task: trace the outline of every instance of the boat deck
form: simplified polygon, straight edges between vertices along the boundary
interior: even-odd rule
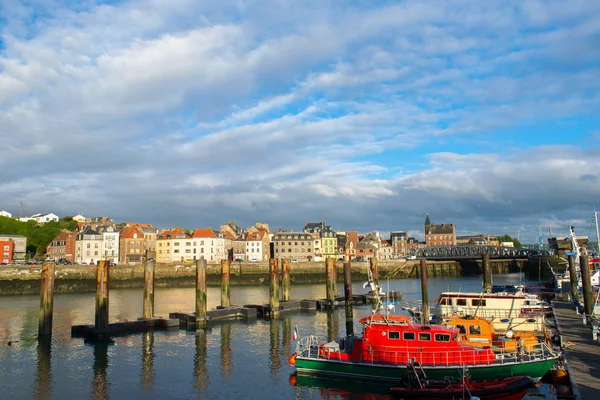
[[[565,348],[565,356],[569,369],[569,373],[573,388],[573,394],[577,400],[594,400],[598,398],[598,394],[600,390],[600,342],[592,340],[592,332],[590,327],[583,326],[582,321],[582,317],[576,313],[569,302],[555,300],[553,303],[556,318]]]

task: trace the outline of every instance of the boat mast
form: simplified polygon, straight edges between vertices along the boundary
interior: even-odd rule
[[[598,212],[597,212],[594,207],[594,215],[596,228],[597,242],[597,257],[599,253],[600,255],[600,236],[598,222]]]

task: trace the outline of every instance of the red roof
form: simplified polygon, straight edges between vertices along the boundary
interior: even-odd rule
[[[246,241],[261,241],[263,240],[265,235],[266,235],[266,231],[257,231],[259,232],[254,232],[247,235]]]
[[[128,227],[123,230],[120,235],[120,238],[129,239],[134,239],[136,233],[138,239],[143,238],[144,238],[144,235],[135,227]]]
[[[195,238],[215,238],[217,237],[212,229],[208,228],[205,228],[201,229],[196,229],[192,237]]]

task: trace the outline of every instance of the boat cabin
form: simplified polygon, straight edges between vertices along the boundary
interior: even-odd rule
[[[521,312],[522,304],[526,297],[522,292],[479,293],[443,292],[436,301],[438,307],[442,316],[449,316],[457,314],[468,315],[473,315],[485,317],[499,317],[503,318],[518,317]]]

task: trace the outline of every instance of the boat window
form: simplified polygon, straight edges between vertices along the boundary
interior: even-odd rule
[[[389,339],[399,339],[400,337],[400,336],[399,332],[394,332],[390,331],[388,334]]]
[[[403,339],[406,340],[415,340],[415,333],[413,332],[403,332]]]
[[[484,299],[473,299],[472,302],[472,306],[486,306],[486,300]]]
[[[434,337],[436,342],[449,342],[450,340],[450,335],[448,334],[435,334],[435,336]]]
[[[422,341],[430,341],[431,339],[431,334],[429,333],[424,333],[420,332],[419,335],[419,340]]]
[[[478,325],[473,325],[469,326],[469,333],[472,335],[480,335],[481,333],[481,327]]]
[[[467,304],[466,299],[457,299],[457,303],[456,301],[457,306],[466,306]]]
[[[448,305],[448,299],[446,298],[442,298],[440,301],[440,305]]]
[[[455,334],[453,336],[453,342],[456,342],[458,340],[458,336],[459,335]]]
[[[462,334],[466,334],[466,329],[465,325],[456,325],[456,329],[457,328],[459,329],[459,333]]]

